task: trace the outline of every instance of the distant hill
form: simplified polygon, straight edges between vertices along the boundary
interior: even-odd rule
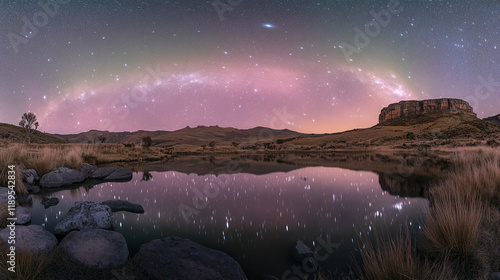
[[[500,114],[498,114],[498,115],[490,117],[489,117],[482,120],[487,121],[494,124],[500,125]]]
[[[10,124],[0,123],[0,141],[27,142],[26,130],[19,126],[12,125]],[[56,137],[43,133],[39,131],[34,131],[31,137],[31,143],[45,144],[60,143],[64,143],[64,141]]]
[[[200,126],[193,128],[187,127],[173,132],[165,131],[148,131],[126,132],[114,132],[93,130],[77,134],[71,134],[67,135],[55,134],[53,136],[66,142],[75,143],[79,143],[98,142],[98,137],[102,135],[106,138],[106,143],[140,143],[143,137],[150,136],[153,141],[153,146],[162,146],[182,144],[197,145],[207,145],[212,141],[218,144],[226,144],[230,145],[234,142],[245,142],[258,141],[281,138],[291,138],[300,136],[305,134],[289,130],[278,130],[267,128],[259,127],[248,129],[225,128],[217,126]]]
[[[327,148],[331,146],[345,148],[349,148],[353,145],[362,146],[387,146],[401,145],[404,143],[428,143],[441,144],[446,143],[450,144],[457,140],[471,141],[480,139],[500,137],[500,126],[468,114],[427,114],[419,116],[403,117],[369,128],[353,130],[339,133],[324,135],[318,135],[297,139],[290,142],[296,145],[316,145]]]

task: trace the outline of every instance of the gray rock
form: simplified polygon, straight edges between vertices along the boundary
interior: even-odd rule
[[[17,218],[16,224],[20,225],[24,225],[30,222],[31,220],[31,214],[28,208],[19,206],[18,205],[15,209],[16,218]]]
[[[30,184],[36,184],[40,179],[39,175],[37,174],[36,170],[32,169],[24,169],[20,172],[23,174],[23,182]]]
[[[32,252],[36,254],[43,254],[47,255],[51,253],[51,252],[58,243],[56,237],[51,233],[43,229],[41,226],[37,225],[22,226],[18,225],[15,229],[16,237],[16,252],[23,250],[27,250]],[[7,228],[0,230],[0,240],[6,243],[6,245],[10,246],[8,243],[8,238],[10,234],[10,228]]]
[[[59,246],[60,249],[67,255],[69,259],[77,264],[85,266],[93,269],[97,269],[101,270],[124,265],[128,260],[129,253],[126,241],[122,234],[117,232],[100,229],[85,229],[80,231],[73,231],[63,238]]]
[[[79,201],[74,204],[65,216],[56,224],[54,232],[59,235],[67,235],[71,230],[94,229],[112,229],[114,224],[114,217],[109,206],[100,204],[95,202],[91,202]]]
[[[293,257],[294,257],[296,261],[301,262],[306,259],[312,257],[314,257],[314,251],[302,242],[304,241],[298,240],[295,247],[294,248],[293,253]]]
[[[133,176],[132,170],[131,170],[127,168],[117,168],[115,171],[105,178],[105,180],[119,181],[120,180],[130,180]]]
[[[41,201],[41,203],[44,207],[46,209],[56,205],[59,203],[59,199],[55,197],[51,197],[53,198],[43,198]]]
[[[91,173],[89,174],[89,178],[92,179],[97,179],[101,180],[112,174],[116,169],[115,167],[104,167],[102,168],[98,168]]]
[[[247,279],[240,265],[233,259],[225,253],[205,247],[190,240],[177,237],[169,237],[155,240],[141,246],[139,251],[134,257],[140,268],[157,279],[184,280],[245,280]]]
[[[101,204],[106,205],[110,207],[112,212],[123,211],[125,211],[135,213],[144,213],[144,210],[142,206],[138,204],[134,204],[130,202],[121,200],[109,200],[101,203]]]
[[[85,174],[84,175],[88,177],[91,173],[98,169],[98,168],[92,165],[88,164],[85,164],[81,166],[80,171]]]
[[[10,190],[10,189],[2,187],[0,187],[0,203],[4,204],[8,204],[8,193]]]
[[[38,186],[27,183],[24,183],[24,185],[27,191],[30,193],[36,194],[40,192],[40,188]]]
[[[61,167],[47,174],[43,175],[40,181],[40,187],[45,188],[54,188],[66,186],[76,183],[80,183],[86,179],[85,175],[82,172],[64,167]]]
[[[114,180],[130,180],[132,177],[132,172],[130,169],[126,168],[104,167],[103,168],[99,168],[95,170],[90,174],[89,173],[89,178],[94,179],[113,181]]]

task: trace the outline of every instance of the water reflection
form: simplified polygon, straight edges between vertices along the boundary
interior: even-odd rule
[[[284,172],[277,172],[260,175],[241,173],[214,175],[203,175],[189,174],[173,171],[135,173],[131,182],[99,184],[94,187],[60,191],[51,195],[62,201],[55,206],[45,210],[38,200],[33,203],[33,224],[41,224],[51,232],[60,218],[76,201],[83,200],[100,202],[111,199],[122,199],[144,206],[145,214],[137,214],[122,212],[115,213],[115,230],[125,235],[132,255],[136,252],[142,244],[154,239],[169,236],[179,236],[191,239],[208,247],[226,252],[240,263],[250,279],[258,279],[262,274],[271,273],[279,277],[294,264],[291,252],[298,239],[313,248],[318,237],[342,244],[338,251],[321,264],[324,270],[345,271],[348,264],[346,255],[356,251],[358,247],[358,237],[368,235],[377,227],[390,228],[406,223],[414,227],[420,227],[422,209],[427,207],[427,201],[422,198],[406,198],[392,195],[381,189],[381,185],[393,193],[395,184],[384,176],[375,173],[327,167],[308,167]],[[411,187],[399,187],[406,192],[413,194]]]

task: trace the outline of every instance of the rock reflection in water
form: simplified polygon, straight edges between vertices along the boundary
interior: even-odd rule
[[[240,263],[250,279],[258,279],[262,274],[271,273],[279,277],[295,263],[290,252],[299,239],[312,249],[318,237],[331,240],[342,245],[338,251],[321,264],[324,269],[346,271],[349,259],[344,256],[357,250],[359,237],[369,235],[376,228],[397,228],[406,222],[419,229],[422,209],[427,207],[427,200],[420,198],[405,198],[391,195],[380,188],[379,177],[376,173],[327,167],[309,167],[289,171],[258,175],[246,173],[207,175],[188,174],[175,171],[136,173],[130,182],[116,183],[104,183],[82,191],[66,190],[51,194],[62,202],[46,210],[36,200],[33,207],[33,224],[42,224],[47,230],[52,231],[59,218],[73,205],[74,201],[83,200],[100,202],[112,199],[126,200],[144,206],[145,214],[115,212],[115,230],[120,232],[126,237],[131,253],[137,252],[139,246],[151,240],[168,236],[178,236],[191,239],[208,247],[226,252]]]

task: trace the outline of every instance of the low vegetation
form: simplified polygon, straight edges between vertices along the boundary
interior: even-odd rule
[[[16,252],[16,264],[14,272],[8,270],[9,266],[4,264],[6,264],[8,260],[7,254],[7,250],[3,244],[0,244],[0,261],[2,264],[0,267],[0,279],[17,280],[41,280],[50,279],[47,274],[47,270],[50,256],[46,256],[43,254],[35,254],[30,252],[24,251]]]
[[[133,145],[127,146],[120,144],[65,144],[61,145],[55,144],[48,144],[44,145],[36,144],[17,144],[8,144],[4,147],[0,147],[0,166],[2,167],[0,171],[0,186],[7,186],[7,166],[12,165],[16,165],[18,175],[23,168],[34,169],[41,176],[59,167],[66,167],[75,169],[79,169],[83,163],[95,164],[111,162],[128,161],[140,161],[146,159],[160,159],[166,155],[165,149],[153,147],[146,149],[142,147]],[[16,189],[22,190],[22,181],[19,179]],[[21,176],[16,177],[21,178]]]
[[[448,175],[446,180],[431,188],[429,192],[429,197],[431,204],[430,210],[425,214],[425,224],[421,233],[413,243],[406,231],[397,238],[387,242],[377,241],[375,245],[368,243],[362,253],[362,264],[359,270],[364,279],[487,279],[491,273],[500,270],[500,151],[496,149],[485,149],[473,150],[467,149],[456,153],[453,159],[454,166]]]

